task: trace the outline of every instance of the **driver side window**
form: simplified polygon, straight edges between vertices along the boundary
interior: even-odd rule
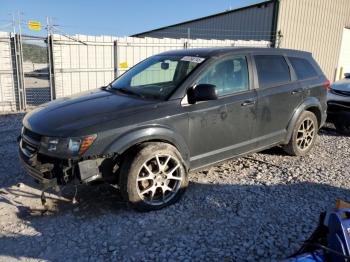
[[[249,88],[249,82],[247,61],[245,56],[236,56],[234,57],[225,59],[218,62],[214,64],[201,76],[197,82],[197,84],[211,84],[216,86],[218,97],[233,94],[238,92],[247,91]]]

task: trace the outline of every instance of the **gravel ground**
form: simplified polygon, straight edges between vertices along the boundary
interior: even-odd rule
[[[61,198],[53,193],[49,195],[50,210],[44,214],[40,201],[40,192],[30,178],[25,175],[18,162],[16,136],[19,135],[21,115],[0,116],[0,261],[18,260],[79,261],[113,260],[118,261],[264,261],[280,260],[290,255],[300,247],[302,241],[308,238],[317,225],[319,213],[334,204],[336,199],[350,200],[349,162],[350,156],[350,139],[337,135],[331,127],[321,130],[317,145],[308,157],[288,157],[278,148],[241,158],[224,162],[203,171],[190,174],[190,185],[183,199],[178,203],[160,211],[145,213],[139,213],[129,208],[121,199],[117,190],[106,185],[92,186],[81,186],[78,191],[78,204],[71,204],[72,188],[68,188]]]

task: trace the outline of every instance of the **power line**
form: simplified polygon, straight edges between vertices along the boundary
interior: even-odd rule
[[[0,28],[7,28],[12,26],[12,23],[7,23],[9,24],[0,25]]]
[[[88,44],[80,40],[75,38],[75,37],[70,36],[63,31],[64,30],[59,29],[55,26],[51,26],[51,29],[58,32],[69,39],[70,39],[77,42],[81,43],[85,45],[89,45]]]

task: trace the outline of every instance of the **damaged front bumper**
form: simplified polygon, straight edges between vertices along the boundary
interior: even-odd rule
[[[336,101],[328,101],[327,118],[327,122],[335,123],[336,122],[349,123],[350,125],[350,102]]]
[[[45,177],[45,173],[47,173],[47,170],[37,169],[38,168],[29,164],[25,161],[21,151],[19,153],[20,157],[20,161],[22,165],[28,174],[33,178],[39,183],[45,186],[49,186],[53,187],[57,185],[58,185],[56,177],[52,178],[47,178]]]
[[[61,159],[46,155],[39,152],[40,142],[39,138],[29,132],[23,132],[18,139],[19,145],[19,159],[26,172],[45,188],[47,188],[64,185],[76,179],[83,183],[88,183],[97,180],[102,179],[101,165],[105,158],[85,159]]]

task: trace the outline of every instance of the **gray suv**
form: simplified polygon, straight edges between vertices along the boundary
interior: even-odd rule
[[[52,186],[63,185],[75,180],[85,183],[102,180],[119,186],[123,196],[138,210],[152,210],[159,209],[177,201],[184,192],[188,184],[188,172],[231,158],[263,150],[278,145],[291,155],[301,156],[307,154],[315,143],[318,130],[326,120],[326,95],[329,83],[310,53],[283,49],[255,48],[222,48],[218,49],[199,49],[170,51],[148,58],[135,66],[107,86],[79,95],[54,101],[27,114],[23,121],[23,127],[19,142],[20,159],[28,173],[47,188]]]

